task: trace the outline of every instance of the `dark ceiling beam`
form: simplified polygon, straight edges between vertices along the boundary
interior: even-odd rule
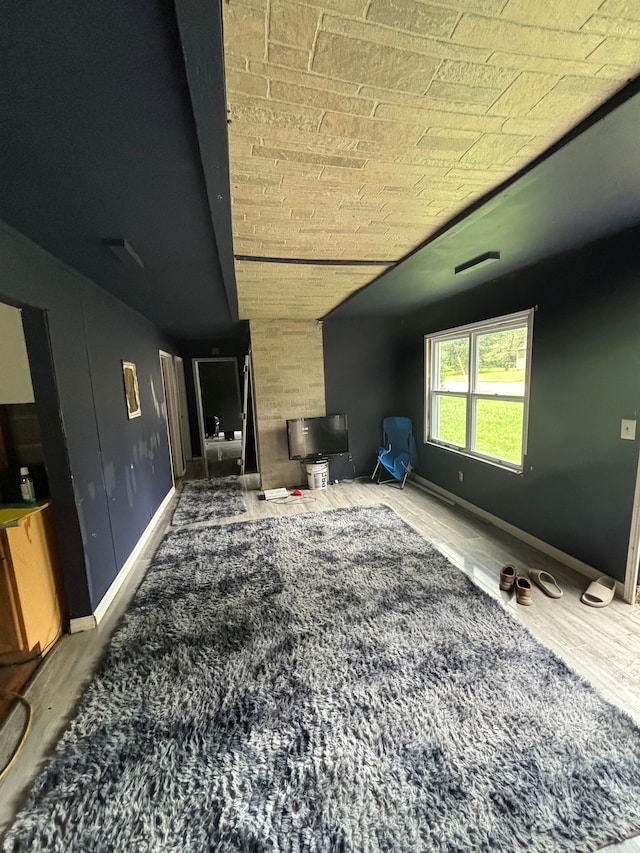
[[[192,106],[212,221],[228,305],[233,321],[239,320],[238,301],[233,252],[228,139],[227,134],[227,114],[221,0],[175,0],[175,6]]]
[[[294,258],[265,256],[245,255],[239,254],[234,256],[237,261],[297,265],[330,266],[350,266],[354,267],[383,266],[389,267],[395,265],[397,261],[391,260],[344,259],[332,259]]]

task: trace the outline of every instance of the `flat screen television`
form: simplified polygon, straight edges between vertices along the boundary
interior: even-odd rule
[[[293,460],[305,460],[320,459],[348,452],[348,428],[346,415],[329,415],[331,416],[291,419],[287,420],[287,431],[289,454],[289,458]]]

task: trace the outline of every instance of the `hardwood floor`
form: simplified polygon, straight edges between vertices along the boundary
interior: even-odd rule
[[[515,617],[613,703],[628,713],[640,724],[640,609],[615,600],[604,609],[588,608],[580,602],[580,596],[590,581],[568,568],[496,528],[452,506],[409,482],[404,490],[391,486],[377,486],[367,481],[344,482],[326,489],[279,501],[260,501],[257,474],[243,477],[248,513],[217,524],[278,515],[320,511],[341,507],[386,503],[394,510]],[[72,716],[78,700],[96,668],[113,629],[142,578],[154,552],[169,523],[175,504],[175,499],[103,621],[96,630],[62,638],[46,658],[24,693],[35,708],[32,730],[14,766],[0,784],[0,835],[6,830],[36,775]],[[530,568],[542,568],[552,573],[565,592],[560,600],[548,598],[534,586],[534,605],[528,608],[517,605],[513,596],[498,590],[499,571],[504,563],[511,563],[524,573]],[[16,708],[0,731],[0,767],[21,735],[23,709]],[[640,853],[640,837],[606,848],[607,853]]]

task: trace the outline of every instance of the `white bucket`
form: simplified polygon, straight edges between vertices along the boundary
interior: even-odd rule
[[[319,462],[317,463],[306,463],[305,465],[308,482],[308,488],[311,490],[326,489],[328,484],[328,462]]]

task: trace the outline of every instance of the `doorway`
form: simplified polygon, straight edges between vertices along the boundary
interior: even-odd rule
[[[20,309],[0,301],[0,513],[3,523],[0,533],[0,718],[10,705],[2,690],[18,693],[66,628],[68,619],[64,583],[74,580],[67,559],[73,548],[72,537],[65,536],[59,525],[66,516],[60,498],[59,477],[60,472],[71,489],[70,473],[66,467],[66,457],[61,458],[57,442],[64,439],[59,418],[51,417],[51,401],[55,400],[54,412],[58,412],[57,394],[50,356],[49,341],[45,313],[36,309]],[[22,491],[21,483],[29,477],[33,488]],[[50,477],[58,499],[51,500]]]
[[[192,458],[192,450],[189,423],[188,406],[184,365],[183,359],[175,355],[174,360],[176,374],[179,412],[180,420],[180,428],[185,466]]]
[[[209,477],[239,475],[242,453],[242,432],[243,418],[237,358],[233,357],[223,358],[199,358],[193,360],[200,439],[205,476]]]

